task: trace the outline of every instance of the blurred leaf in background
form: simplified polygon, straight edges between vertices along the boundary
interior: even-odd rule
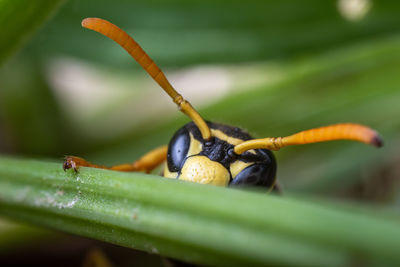
[[[351,142],[337,142],[289,148],[276,153],[278,160],[278,176],[287,192],[305,192],[383,204],[398,210],[400,201],[399,186],[400,141],[398,137],[400,106],[400,29],[400,3],[395,1],[349,0],[327,1],[310,0],[302,1],[207,1],[154,0],[150,1],[69,1],[59,9],[57,14],[33,36],[32,32],[59,6],[59,1],[4,1],[0,2],[0,22],[11,27],[2,27],[0,45],[0,148],[2,153],[59,159],[66,154],[81,155],[100,163],[111,164],[131,161],[152,148],[168,142],[173,133],[188,120],[176,110],[173,103],[123,50],[102,36],[81,28],[80,21],[85,17],[102,17],[118,25],[132,35],[166,73],[176,88],[192,102],[208,120],[241,126],[257,137],[287,135],[304,129],[340,122],[354,122],[366,124],[378,130],[384,138],[385,146],[379,150]],[[21,43],[27,44],[13,54]]]

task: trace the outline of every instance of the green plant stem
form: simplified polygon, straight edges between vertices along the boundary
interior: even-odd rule
[[[373,209],[370,213],[352,208],[350,212],[342,207],[336,207],[262,193],[200,185],[138,173],[125,173],[87,168],[81,168],[79,172],[63,171],[60,163],[53,163],[0,157],[0,214],[47,227],[183,260],[203,264],[225,266],[280,264],[284,265],[331,266],[346,265],[356,262],[381,262],[394,265],[400,263],[398,249],[400,245],[400,224],[396,217],[375,217]]]

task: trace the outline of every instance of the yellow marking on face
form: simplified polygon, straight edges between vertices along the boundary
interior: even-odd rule
[[[192,133],[190,133],[190,144],[188,152],[186,156],[186,157],[195,155],[199,154],[202,150],[202,143],[193,137]]]
[[[165,161],[164,166],[164,168],[163,177],[167,178],[176,179],[178,176],[178,172],[171,172],[169,171],[167,163]]]
[[[221,131],[220,130],[212,129],[211,130],[212,136],[216,137],[232,145],[237,145],[243,142],[244,142],[244,140],[237,138],[232,137],[227,135]]]
[[[194,156],[187,158],[183,166],[180,174],[179,179],[203,184],[208,184],[220,186],[227,186],[230,180],[230,176],[227,170],[224,166],[217,162],[211,160],[205,156]]]
[[[247,151],[247,152],[251,153],[255,155],[257,154],[255,150],[253,149]]]
[[[255,163],[248,163],[238,160],[236,160],[236,161],[230,164],[230,171],[233,179],[235,179],[235,178],[242,170],[251,165]]]

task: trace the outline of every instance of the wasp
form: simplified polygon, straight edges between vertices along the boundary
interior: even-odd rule
[[[76,170],[81,166],[98,168],[129,172],[134,171],[150,172],[166,161],[162,174],[163,177],[219,186],[256,186],[279,191],[276,179],[276,161],[272,152],[287,146],[338,140],[349,140],[358,141],[378,147],[382,146],[382,140],[377,132],[370,128],[359,124],[351,123],[343,123],[302,131],[286,137],[271,137],[259,139],[254,138],[244,130],[237,127],[206,121],[202,117],[184,97],[176,91],[163,73],[155,63],[134,39],[114,24],[99,18],[87,18],[82,21],[82,26],[100,33],[112,39],[128,52],[171,98],[183,113],[189,117],[191,121],[178,130],[167,145],[156,148],[132,163],[124,164],[108,167],[91,163],[79,157],[67,156],[63,165],[63,170],[72,169]]]

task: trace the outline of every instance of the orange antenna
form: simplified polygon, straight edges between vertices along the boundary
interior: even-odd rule
[[[237,154],[241,154],[246,151],[252,149],[261,149],[259,148],[274,150],[278,150],[283,147],[293,145],[305,144],[337,140],[353,140],[380,147],[382,146],[382,141],[378,133],[370,128],[362,125],[350,123],[344,123],[307,130],[285,137],[273,137],[261,139],[253,139],[239,144],[234,147],[234,152]]]
[[[208,126],[204,120],[188,101],[183,98],[172,86],[164,74],[155,63],[140,46],[137,42],[124,31],[115,25],[105,20],[98,18],[87,18],[82,21],[82,26],[100,33],[113,40],[126,50],[143,68],[161,87],[172,99],[175,104],[177,104],[181,111],[192,119],[199,129],[204,140],[209,140],[211,137],[211,132]]]

